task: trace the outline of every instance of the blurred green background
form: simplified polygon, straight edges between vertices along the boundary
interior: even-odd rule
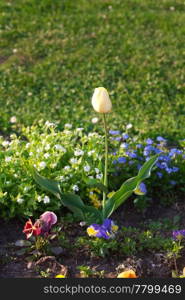
[[[184,137],[185,105],[185,49],[184,45],[185,35],[185,0],[76,0],[0,0],[0,132],[5,134],[13,129],[9,119],[16,115],[18,126],[36,124],[40,118],[53,122],[58,121],[61,129],[65,123],[72,123],[77,127],[83,126],[89,131],[92,127],[91,119],[97,115],[92,108],[90,102],[94,88],[100,86],[106,87],[110,93],[113,104],[113,112],[109,117],[111,129],[122,129],[127,123],[132,123],[135,129],[148,136],[162,135],[173,140]]]

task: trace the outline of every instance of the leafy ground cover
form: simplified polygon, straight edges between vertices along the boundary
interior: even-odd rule
[[[184,123],[184,50],[183,46],[185,5],[183,1],[126,0],[54,1],[18,0],[18,1],[0,1],[0,135],[0,277],[53,277],[59,274],[69,277],[117,277],[120,272],[131,268],[139,277],[182,277],[185,264],[184,257],[184,231],[172,233],[185,228],[184,217],[185,136]],[[154,155],[161,154],[152,171],[152,175],[142,186],[143,190],[133,194],[111,217],[119,228],[115,238],[107,239],[87,236],[87,226],[76,216],[71,215],[59,199],[36,184],[33,174],[33,167],[40,175],[58,181],[63,193],[72,193],[81,197],[85,204],[101,210],[102,202],[102,189],[88,184],[89,180],[103,183],[104,159],[104,140],[101,116],[96,114],[92,109],[90,101],[94,87],[103,86],[108,88],[114,111],[108,116],[109,142],[108,173],[109,182],[108,199],[112,198],[124,181],[131,177],[136,176],[142,165]],[[22,233],[25,221],[29,219],[36,220],[43,211],[55,211],[59,220],[48,233],[48,238],[39,241],[33,236],[27,241]]]
[[[1,131],[7,131],[11,128],[10,117],[16,116],[20,125],[31,125],[42,118],[52,121],[59,121],[62,128],[70,120],[75,122],[79,127],[91,128],[90,119],[95,116],[88,104],[94,87],[101,86],[108,87],[114,107],[112,118],[114,126],[119,129],[127,123],[133,123],[136,129],[152,136],[163,135],[169,139],[184,138],[184,49],[182,41],[184,36],[184,25],[185,6],[182,0],[172,1],[139,0],[127,1],[116,0],[70,1],[45,1],[19,0],[15,1],[0,1],[1,33],[0,50],[1,48],[0,83]]]

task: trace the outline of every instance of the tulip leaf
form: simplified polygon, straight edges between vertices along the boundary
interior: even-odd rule
[[[62,204],[68,208],[77,215],[81,216],[85,222],[86,221],[88,223],[92,221],[93,222],[102,222],[102,216],[101,212],[97,209],[91,206],[84,205],[83,201],[81,199],[78,195],[72,194],[61,194],[61,198]]]
[[[83,211],[85,215],[85,221],[89,224],[95,223],[99,223],[102,224],[103,220],[103,216],[101,211],[92,206],[88,206],[86,205],[83,209]]]
[[[142,181],[150,176],[152,168],[156,162],[158,158],[159,154],[153,156],[146,162],[144,164],[140,170],[137,176],[129,179],[123,183],[119,190],[115,192],[113,196],[107,200],[104,209],[104,213],[103,211],[104,218],[108,218],[127,198],[132,194],[134,190],[138,188],[139,185]]]
[[[62,204],[68,208],[70,210],[76,215],[81,217],[82,219],[86,218],[84,217],[83,208],[85,207],[83,202],[79,196],[74,194],[68,193],[70,194],[61,194],[61,200]]]
[[[146,161],[139,171],[137,177],[141,179],[141,181],[149,177],[150,177],[152,168],[155,164],[160,154],[157,154],[153,156],[147,161]]]
[[[60,187],[59,182],[58,182],[54,180],[48,179],[42,176],[35,170],[34,169],[33,176],[34,180],[44,189],[50,192],[55,195],[58,199],[62,198],[60,197],[61,191]]]

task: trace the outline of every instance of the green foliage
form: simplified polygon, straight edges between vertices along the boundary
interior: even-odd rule
[[[147,135],[155,136],[164,134],[172,139],[184,137],[184,72],[183,68],[184,60],[184,47],[182,41],[184,37],[184,19],[185,15],[184,4],[182,0],[171,1],[167,0],[156,1],[152,0],[101,0],[55,1],[20,0],[16,1],[0,1],[1,40],[0,45],[1,52],[0,69],[0,96],[1,117],[0,124],[1,130],[16,130],[25,125],[36,124],[40,119],[58,121],[61,128],[70,120],[78,126],[91,130],[95,125],[88,121],[96,115],[90,107],[89,103],[94,87],[101,86],[107,87],[111,93],[115,113],[110,116],[110,122],[116,127],[121,124],[133,123],[134,127]],[[17,116],[17,125],[13,124],[9,121],[11,116]],[[171,6],[175,7],[173,12]]]
[[[126,181],[117,192],[115,192],[113,196],[108,199],[105,204],[101,211],[97,209],[92,206],[88,206],[84,204],[80,197],[74,194],[64,194],[60,191],[59,187],[59,183],[55,181],[47,179],[39,175],[36,171],[34,174],[34,179],[39,185],[45,189],[47,189],[59,198],[64,206],[68,207],[72,211],[89,224],[94,223],[102,223],[104,219],[109,217],[133,192],[139,185],[142,181],[150,176],[151,170],[160,155],[157,154],[144,163],[137,176]]]
[[[142,181],[150,176],[151,170],[154,165],[158,159],[159,155],[156,155],[152,157],[147,161],[146,161],[140,170],[137,176],[129,179],[125,182],[123,184],[117,192],[115,192],[113,196],[107,200],[105,207],[104,213],[104,217],[107,218],[127,199],[139,185]]]

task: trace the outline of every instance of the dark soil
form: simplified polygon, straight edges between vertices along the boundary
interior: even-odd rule
[[[22,232],[23,224],[22,222],[15,220],[7,223],[1,220],[0,223],[0,278],[36,278],[43,277],[40,272],[42,271],[47,273],[48,268],[50,270],[49,277],[53,277],[57,274],[62,273],[67,273],[69,277],[80,277],[77,267],[82,265],[89,266],[95,271],[104,271],[104,277],[116,277],[118,273],[128,268],[136,270],[138,276],[144,278],[148,277],[153,278],[170,278],[175,267],[174,266],[173,260],[170,261],[166,259],[165,255],[159,251],[158,253],[149,252],[145,253],[141,253],[135,256],[127,257],[121,257],[114,255],[105,258],[95,257],[91,257],[85,249],[75,249],[75,252],[65,251],[58,256],[44,256],[33,262],[28,262],[26,255],[21,255],[17,254],[17,247],[15,247],[15,242],[21,239],[25,240],[25,237]],[[159,207],[149,209],[143,214],[138,212],[132,207],[130,205],[126,205],[111,218],[118,221],[119,225],[127,226],[140,227],[143,222],[148,222],[151,220],[162,220],[167,218],[172,221],[175,216],[180,216],[179,228],[185,229],[185,219],[184,221],[185,208],[185,204],[175,204],[169,208]],[[70,242],[73,243],[76,236],[85,236],[85,228],[80,227],[79,224],[71,224],[68,229],[64,228],[66,235],[70,238]],[[182,270],[185,265],[185,256],[183,254],[177,262],[179,270]],[[171,232],[166,233],[171,235]]]

